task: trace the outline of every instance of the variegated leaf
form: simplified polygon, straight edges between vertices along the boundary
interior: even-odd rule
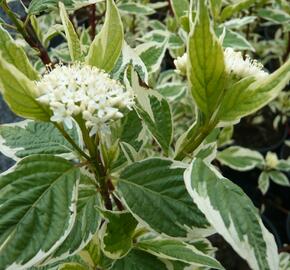
[[[277,247],[273,236],[265,227],[262,222],[257,210],[251,201],[240,188],[227,179],[222,176],[213,166],[207,165],[200,159],[195,159],[190,166],[184,173],[184,180],[188,191],[193,200],[204,214],[212,225],[225,240],[230,243],[236,252],[247,261],[252,269],[257,270],[278,270],[278,256]]]
[[[11,270],[16,269],[18,270],[25,269],[38,263],[47,257],[63,243],[73,227],[76,215],[76,202],[78,190],[79,169],[69,162],[59,157],[47,155],[34,155],[22,160],[13,168],[0,176],[0,255],[1,269]]]
[[[140,162],[136,162],[131,165],[126,167],[121,174],[118,184],[117,190],[121,198],[134,216],[142,223],[147,223],[151,228],[160,233],[175,237],[192,238],[202,235],[207,235],[213,232],[209,226],[204,216],[192,202],[185,188],[183,181],[183,175],[184,169],[183,164],[175,162],[169,159],[151,158]]]
[[[250,170],[254,168],[258,165],[262,165],[264,161],[263,157],[259,152],[237,146],[231,146],[233,147],[229,147],[222,151],[217,154],[217,159],[224,165],[228,166],[233,169],[236,170],[241,171],[245,171]]]

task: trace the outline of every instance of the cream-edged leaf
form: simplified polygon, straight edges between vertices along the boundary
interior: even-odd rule
[[[59,2],[60,15],[64,29],[67,41],[70,54],[72,62],[73,61],[78,61],[82,60],[82,53],[80,41],[78,36],[76,32],[75,31],[74,27],[69,18],[66,11],[65,6],[62,2]]]
[[[206,5],[206,1],[202,0],[198,0],[198,12],[188,38],[188,44],[187,53],[188,57],[187,64],[187,74],[191,93],[198,107],[205,115],[209,119],[212,117],[220,102],[224,92],[226,78],[225,71],[224,55],[222,47],[213,30]]]
[[[14,66],[6,61],[0,54],[0,90],[5,100],[13,112],[22,117],[36,120],[49,121],[50,116],[47,110],[36,100],[38,92],[35,83],[32,81],[18,69]]]
[[[198,206],[200,210],[204,213],[211,224],[217,231],[234,249],[237,253],[247,261],[252,269],[257,270],[277,270],[279,262],[277,248],[274,238],[265,227],[262,222],[257,210],[251,201],[240,188],[227,179],[222,176],[213,166],[207,165],[200,159],[195,159],[190,166],[184,173],[184,180],[188,191],[193,200]]]
[[[264,160],[263,156],[257,151],[252,150],[245,148],[237,146],[231,146],[222,151],[217,154],[217,159],[224,165],[228,166],[233,169],[240,171],[245,171],[250,170],[254,168],[258,165],[259,165],[263,164]]]
[[[165,259],[175,260],[190,264],[190,265],[203,266],[209,267],[215,269],[224,269],[218,261],[211,257],[203,253],[195,247],[184,242],[176,240],[170,239],[153,239],[151,240],[146,240],[140,241],[137,245],[137,247],[147,252]]]
[[[187,192],[184,185],[183,178],[184,167],[182,163],[177,163],[169,159],[152,158],[137,162],[126,167],[122,172],[118,182],[117,191],[120,197],[131,212],[141,223],[145,223],[150,227],[156,231],[174,237],[191,238],[204,235],[208,235],[213,232],[204,216],[192,201]]]
[[[76,215],[76,203],[78,191],[79,173],[79,169],[70,162],[62,158],[48,155],[33,155],[22,160],[10,170],[0,176],[0,254],[1,268],[8,270],[18,269],[16,270],[26,269],[38,263],[50,255],[53,251],[59,247],[66,238],[73,227]]]
[[[36,80],[40,77],[39,76],[37,72],[30,63],[27,56],[26,55],[24,49],[15,43],[15,42],[6,30],[0,25],[0,55],[9,63],[13,65],[30,79],[32,80]]]
[[[93,41],[90,47],[89,52],[86,58],[86,62],[90,65],[95,66],[106,71],[106,72],[110,72],[114,67],[121,53],[123,45],[124,35],[123,30],[123,26],[121,18],[115,3],[113,0],[107,0],[107,7],[105,21],[103,26],[100,32],[96,36]]]

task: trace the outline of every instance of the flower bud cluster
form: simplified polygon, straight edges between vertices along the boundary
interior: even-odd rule
[[[262,79],[269,75],[263,69],[263,65],[256,60],[251,59],[248,55],[244,60],[241,52],[236,52],[231,48],[226,48],[224,52],[224,56],[225,66],[226,72],[230,75],[232,75],[238,78],[244,78],[249,76],[253,76],[257,79]],[[178,57],[174,62],[176,68],[176,72],[181,75],[186,75],[187,55],[186,52],[182,57]]]
[[[224,54],[226,69],[227,73],[238,77],[239,78],[244,78],[249,76],[253,76],[257,79],[262,79],[269,75],[268,74],[268,73],[263,70],[263,65],[256,60],[251,59],[248,55],[247,55],[244,60],[241,52],[236,52],[231,48],[226,48]]]
[[[41,80],[36,82],[38,90],[38,102],[49,106],[52,112],[51,121],[65,124],[68,128],[72,128],[73,124],[73,120],[76,116],[80,116],[85,122],[86,126],[90,131],[91,135],[95,134],[98,130],[107,128],[109,122],[123,117],[122,109],[126,108],[131,109],[134,103],[134,97],[132,91],[126,91],[124,87],[118,82],[110,78],[108,74],[97,68],[87,65],[76,64],[68,66],[58,65],[52,70],[43,76]]]

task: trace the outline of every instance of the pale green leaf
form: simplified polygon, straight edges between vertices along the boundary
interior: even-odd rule
[[[277,184],[280,185],[288,187],[290,186],[289,180],[288,178],[284,173],[277,171],[273,170],[275,171],[272,171],[268,172],[268,174],[272,181]]]
[[[17,123],[1,125],[0,128],[0,140],[1,152],[5,155],[15,160],[34,154],[43,154],[62,155],[66,155],[71,153],[75,150],[73,148],[56,128],[53,124],[49,123],[30,121],[25,120]],[[74,140],[75,142],[79,141],[77,130],[74,128],[67,131]]]
[[[231,31],[233,30],[226,29],[225,31],[225,35],[223,39],[223,47],[226,48],[232,48],[239,51],[246,50],[255,51],[255,50],[251,44],[246,40],[247,39],[237,32]],[[223,35],[223,28],[217,28],[216,30],[216,34],[219,36]]]
[[[200,159],[195,159],[190,166],[184,173],[184,180],[188,191],[193,200],[198,206],[200,210],[204,213],[211,224],[216,230],[233,248],[237,253],[247,261],[253,270],[276,270],[278,267],[278,256],[277,247],[273,235],[269,233],[263,224],[257,210],[251,201],[240,188],[230,181],[222,176],[213,166],[207,165]]]
[[[231,88],[227,90],[224,97],[220,108],[219,117],[221,121],[227,122],[231,122],[238,121],[242,117],[251,114],[258,110],[264,106],[276,97],[279,93],[288,83],[290,79],[290,58],[289,60],[276,71],[267,77],[262,79],[256,80],[252,77],[247,77],[234,84]]]
[[[158,86],[157,85],[156,91],[169,100],[169,101],[178,100],[184,96],[186,92],[187,87],[185,84],[178,82],[170,82],[168,83],[164,83]]]
[[[203,253],[192,245],[187,244],[187,243],[176,240],[164,239],[156,239],[151,240],[146,240],[140,241],[137,245],[137,247],[147,252],[159,257],[166,259],[175,260],[179,261],[193,265],[200,266],[205,266],[210,267],[214,269],[224,269],[218,261],[211,257]]]
[[[247,171],[252,169],[259,165],[263,164],[264,160],[263,156],[259,153],[259,152],[237,146],[231,146],[233,147],[229,147],[222,151],[218,153],[217,158],[221,164],[228,166],[233,169],[235,170],[242,171]]]
[[[23,48],[16,44],[15,42],[9,34],[0,24],[0,57],[3,58],[9,63],[13,65],[30,79],[32,80],[36,80],[40,77],[39,76],[35,69],[33,68],[28,59]]]
[[[245,16],[240,18],[235,18],[225,22],[225,23],[221,25],[224,26],[229,29],[234,28],[240,29],[242,27],[248,24],[253,23],[256,19],[256,17],[254,16]]]
[[[247,9],[257,1],[255,0],[242,0],[238,1],[235,1],[235,3],[230,5],[226,5],[224,9],[222,11],[220,16],[222,21],[226,20],[228,18],[232,17],[234,14],[239,12],[245,9]]]
[[[106,220],[102,226],[99,232],[100,237],[101,241],[101,247],[103,251],[106,256],[112,259],[119,259],[125,256],[129,253],[133,246],[133,234],[136,227],[138,223],[134,217],[128,212],[114,212],[110,211],[100,210],[100,211]]]
[[[153,158],[134,163],[124,169],[120,176],[117,190],[120,194],[122,199],[134,216],[146,223],[153,229],[160,233],[175,237],[182,237],[202,235],[207,234],[212,232],[204,216],[193,203],[186,191],[183,181],[183,176],[184,168],[177,163],[167,159]]]
[[[42,12],[56,11],[58,6],[58,3],[61,2],[69,9],[74,10],[78,9],[84,6],[90,5],[95,3],[103,1],[104,0],[31,0],[28,8],[28,12],[30,15],[34,14],[38,14]]]
[[[276,167],[279,170],[288,172],[289,170],[290,172],[290,158],[286,159],[288,160],[283,160],[283,159],[278,161],[278,163]]]
[[[266,194],[269,188],[270,182],[269,176],[267,172],[263,172],[259,175],[258,182],[258,187],[264,195],[265,194]]]
[[[15,67],[9,63],[0,55],[0,90],[3,95],[5,100],[13,112],[25,118],[35,119],[36,120],[49,121],[50,117],[46,109],[36,100],[37,96],[37,89],[35,83],[28,78],[21,72]]]
[[[207,8],[204,0],[199,0],[199,4],[198,13],[188,39],[188,68],[187,72],[191,93],[199,109],[204,113],[207,118],[210,118],[217,108],[218,105],[224,92],[225,82],[226,77],[225,74],[225,69],[223,48],[213,32]]]
[[[170,0],[174,14],[178,20],[179,19],[183,16],[188,14],[187,13],[189,9],[189,1],[187,0]]]
[[[61,2],[59,2],[60,15],[65,32],[69,50],[72,62],[73,61],[81,61],[82,59],[82,54],[80,41],[78,36],[76,32],[75,31],[74,27],[69,18],[66,12],[65,5]]]
[[[119,5],[118,6],[119,10],[126,13],[137,15],[150,15],[155,13],[155,10],[149,6],[143,5],[139,3],[136,3],[133,2],[129,3],[123,3]]]
[[[0,257],[2,269],[24,269],[34,265],[49,256],[66,238],[72,229],[76,215],[76,208],[77,190],[79,174],[79,169],[69,162],[61,158],[48,155],[34,155],[22,160],[11,170],[1,175],[0,180]]]
[[[106,71],[106,72],[110,72],[114,67],[121,53],[123,45],[124,34],[123,31],[123,26],[121,18],[117,8],[113,0],[107,0],[107,7],[105,21],[103,26],[101,30],[98,34],[94,39],[90,47],[89,52],[87,56],[86,61],[89,65],[95,66]]]
[[[276,24],[290,23],[290,15],[286,12],[282,10],[278,9],[273,9],[269,8],[267,9],[262,9],[258,10],[258,16],[262,17],[263,18]]]

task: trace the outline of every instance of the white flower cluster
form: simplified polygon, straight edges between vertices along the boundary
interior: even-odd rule
[[[240,78],[244,78],[248,76],[253,76],[257,79],[261,79],[266,77],[269,74],[263,70],[263,65],[256,60],[252,60],[248,55],[244,60],[241,52],[236,52],[231,48],[226,48],[224,52],[224,56],[226,71],[229,74],[231,74]],[[187,52],[182,57],[178,57],[174,62],[176,69],[177,73],[182,75],[186,75]]]
[[[174,60],[174,63],[176,67],[176,72],[181,75],[186,76],[187,70],[187,54],[185,54],[187,53],[183,54],[183,56],[179,57],[178,56],[176,60]]]
[[[224,54],[226,69],[227,72],[236,76],[242,78],[250,76],[254,76],[256,79],[260,79],[264,78],[269,74],[263,70],[263,65],[256,60],[251,59],[248,54],[244,60],[241,52],[236,52],[231,48],[226,48]]]
[[[78,64],[68,66],[58,65],[51,71],[44,75],[40,81],[36,82],[39,94],[38,101],[49,106],[53,114],[50,121],[61,123],[62,121],[68,128],[72,128],[73,124],[73,118],[80,115],[85,122],[88,129],[90,129],[90,135],[94,134],[100,129],[105,130],[110,121],[123,117],[121,110],[125,108],[131,109],[134,103],[134,94],[130,91],[126,91],[124,87],[118,82],[110,78],[108,74],[93,66]]]

